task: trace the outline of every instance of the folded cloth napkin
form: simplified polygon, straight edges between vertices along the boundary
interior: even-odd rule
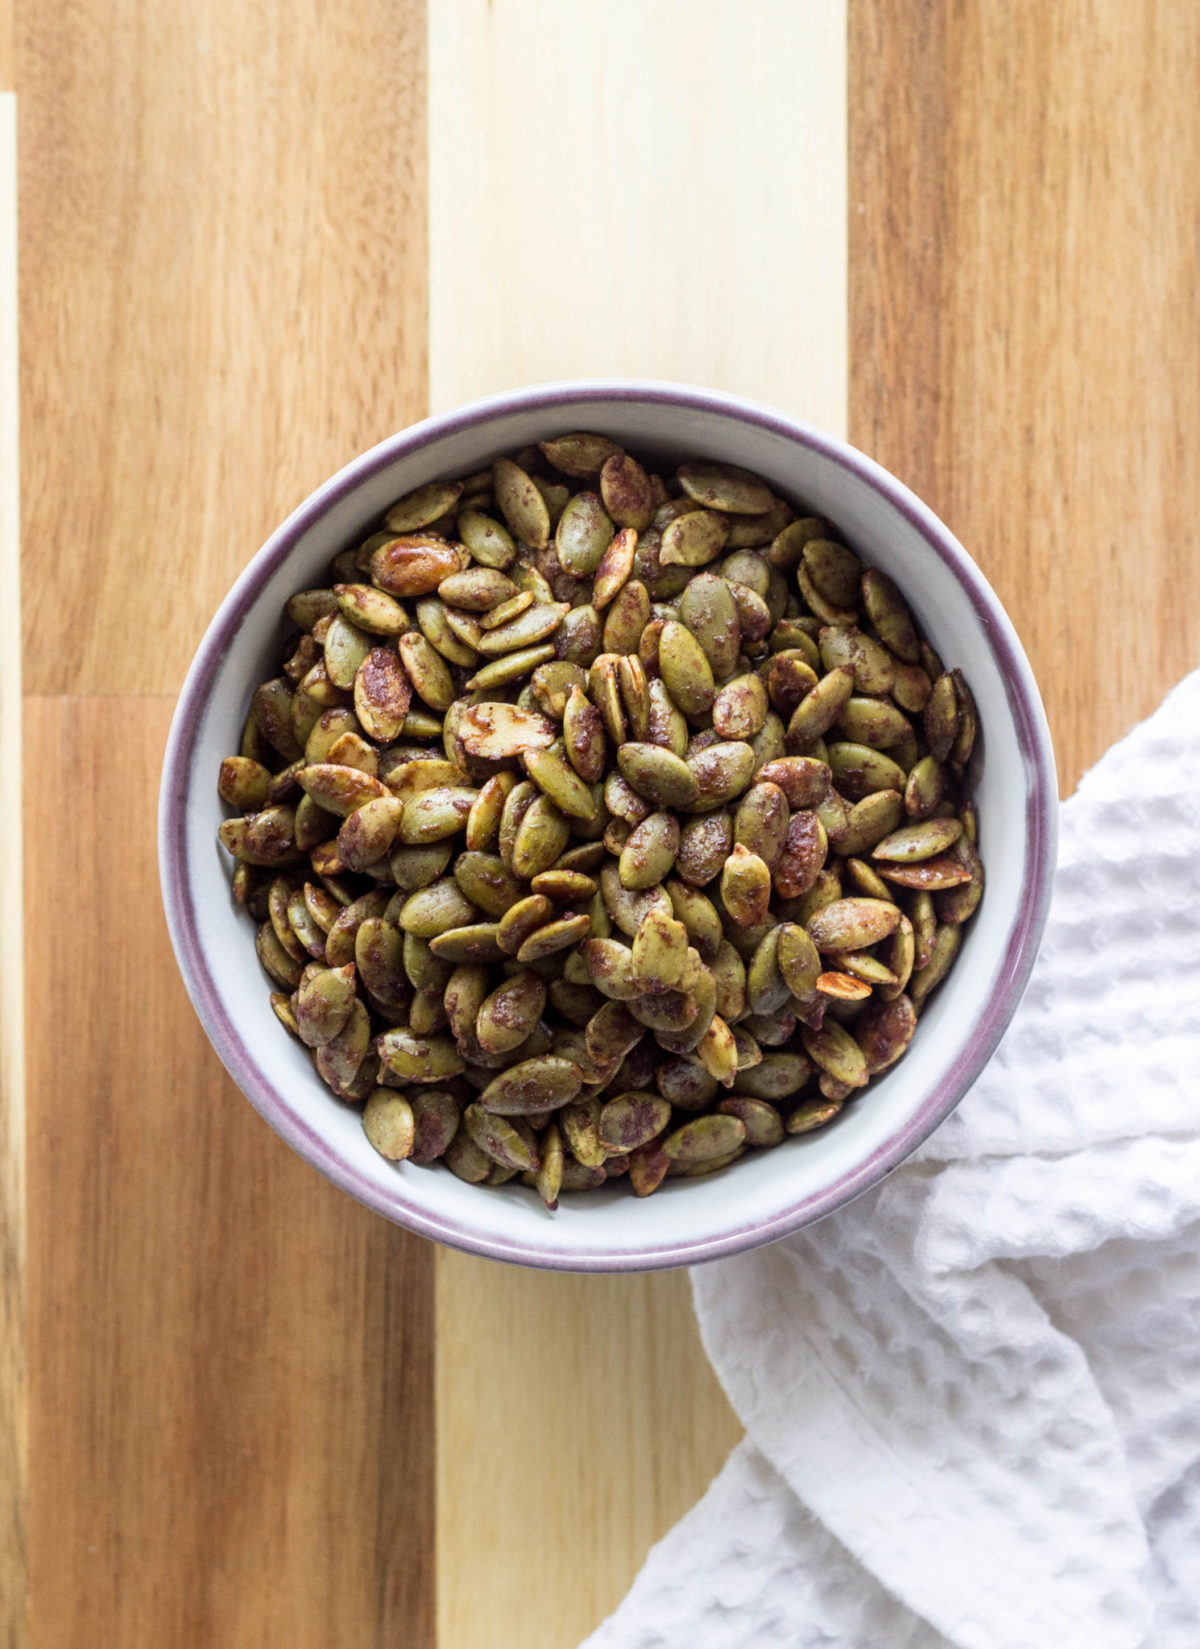
[[[692,1272],[704,1345],[748,1434],[700,1503],[658,1544],[619,1610],[588,1640],[587,1649],[949,1649],[1197,1649],[1200,1644],[1200,670],[1088,773],[1065,809],[1050,922],[1028,991],[997,1053],[958,1110],[908,1163],[855,1203],[779,1244]]]

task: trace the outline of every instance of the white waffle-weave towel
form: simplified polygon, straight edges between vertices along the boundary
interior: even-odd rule
[[[771,1247],[695,1270],[692,1281],[705,1347],[748,1433],[704,1498],[652,1552],[628,1596],[586,1649],[1184,1649],[1200,1649],[1200,671],[1098,763],[1065,806],[1051,917],[1029,990],[997,1053],[955,1115],[883,1185],[818,1225]]]

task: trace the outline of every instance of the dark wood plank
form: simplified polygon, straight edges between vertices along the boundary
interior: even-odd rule
[[[28,692],[173,692],[218,601],[264,537],[310,490],[362,449],[426,411],[425,29],[421,0],[350,0],[331,6],[247,5],[231,0],[17,0],[17,70],[21,97],[20,193],[26,676]]]
[[[1194,276],[1200,209],[1200,12],[1156,0],[974,6],[945,1],[900,9],[883,0],[850,0],[851,436],[909,483],[947,520],[992,580],[1024,640],[1046,701],[1064,789],[1200,658],[1200,560],[1195,551],[1195,524],[1200,515],[1200,288]]]

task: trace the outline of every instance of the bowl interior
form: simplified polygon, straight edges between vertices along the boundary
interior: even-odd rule
[[[366,454],[312,497],[260,552],[221,609],[193,666],[173,728],[163,796],[162,855],[168,917],[186,981],[211,1038],[236,1081],[283,1136],[335,1182],[385,1215],[447,1242],[526,1263],[605,1270],[688,1263],[785,1234],[863,1191],[912,1150],[953,1107],[993,1048],[1020,994],[1040,931],[1053,852],[1054,782],[1044,719],[1024,654],[979,572],[928,511],[883,471],[842,445],[779,416],[721,397],[662,388],[551,386],[434,419]],[[964,668],[978,703],[981,733],[974,762],[987,892],[949,979],[925,1012],[907,1057],[825,1130],[747,1159],[708,1180],[670,1182],[645,1201],[621,1189],[566,1197],[553,1217],[519,1184],[482,1192],[444,1170],[389,1165],[365,1141],[358,1112],[336,1102],[272,1014],[248,919],[230,900],[229,862],[215,835],[224,813],[214,788],[221,758],[235,750],[253,685],[279,669],[283,603],[295,589],[320,581],[328,558],[370,529],[392,500],[423,481],[475,471],[499,453],[574,428],[595,429],[653,457],[712,456],[758,471],[792,502],[833,519],[864,558],[894,576],[925,635],[947,665]]]

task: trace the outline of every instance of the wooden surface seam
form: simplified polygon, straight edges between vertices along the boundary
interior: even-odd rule
[[[17,327],[16,100],[12,91],[0,92],[0,815],[5,821],[5,849],[0,858],[0,932],[4,937],[0,961],[0,1646],[21,1649],[26,1640],[26,1541],[27,1411],[25,1333],[25,1141],[21,717]]]

